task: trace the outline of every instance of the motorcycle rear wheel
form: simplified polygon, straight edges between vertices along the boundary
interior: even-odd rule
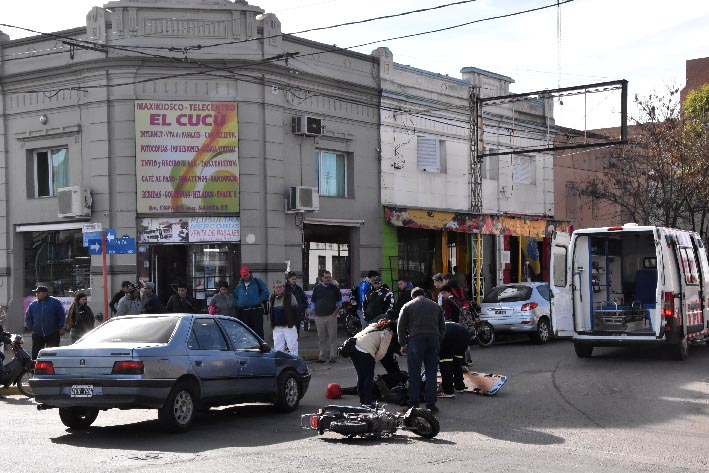
[[[360,435],[368,433],[369,427],[367,423],[363,421],[349,420],[338,420],[330,423],[329,431],[330,431],[344,435]]]
[[[24,395],[30,398],[34,397],[31,386],[29,384],[29,379],[33,378],[34,372],[31,370],[23,370],[16,380],[16,384],[19,391]]]
[[[414,409],[406,420],[405,424],[407,428],[417,435],[426,438],[434,438],[440,431],[440,425],[438,419],[430,411],[422,409]]]
[[[493,327],[490,323],[486,322],[482,322],[478,330],[477,337],[477,341],[478,345],[485,348],[490,346],[494,343],[495,339],[495,331]]]

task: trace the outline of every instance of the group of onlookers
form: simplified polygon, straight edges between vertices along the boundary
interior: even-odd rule
[[[360,312],[365,324],[364,329],[355,335],[357,341],[351,359],[357,373],[357,390],[362,405],[371,405],[373,401],[373,384],[375,363],[379,360],[389,373],[399,372],[399,368],[394,356],[396,352],[407,356],[407,367],[409,374],[408,405],[418,406],[421,395],[421,382],[424,382],[424,402],[431,411],[437,412],[436,402],[438,398],[454,398],[456,392],[465,391],[463,369],[465,352],[470,342],[470,335],[464,326],[457,323],[464,293],[450,275],[434,274],[433,281],[438,293],[434,296],[438,303],[428,298],[425,290],[418,287],[412,289],[411,284],[404,279],[397,281],[400,296],[395,302],[392,292],[384,285],[377,272],[371,272],[358,288],[357,297],[363,301]],[[438,391],[437,374],[439,367],[442,375],[441,391]],[[423,376],[419,375],[423,364]]]

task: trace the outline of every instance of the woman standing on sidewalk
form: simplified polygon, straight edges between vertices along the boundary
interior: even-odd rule
[[[71,338],[73,344],[75,342],[89,331],[93,329],[95,321],[94,315],[87,303],[87,294],[79,292],[81,293],[76,294],[75,299],[68,311],[66,319],[66,330],[71,332]]]

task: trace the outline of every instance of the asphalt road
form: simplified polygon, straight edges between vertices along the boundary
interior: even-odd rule
[[[507,374],[510,380],[494,398],[460,393],[456,399],[439,399],[441,434],[430,442],[407,432],[382,440],[344,439],[332,433],[319,438],[313,431],[300,430],[300,413],[312,412],[328,402],[324,396],[327,382],[354,385],[354,371],[348,360],[334,365],[311,364],[314,380],[297,413],[281,415],[268,406],[241,406],[202,413],[192,431],[185,434],[163,434],[154,411],[102,411],[89,431],[68,431],[60,422],[56,410],[38,412],[31,401],[16,395],[0,399],[2,452],[19,470],[31,472],[188,472],[215,471],[288,472],[292,471],[347,472],[384,471],[388,472],[471,471],[645,472],[708,471],[706,446],[709,441],[709,373],[709,346],[691,346],[689,360],[679,363],[663,352],[644,349],[595,349],[592,359],[577,359],[571,344],[560,340],[541,347],[520,340],[485,349],[473,348],[474,370]],[[356,403],[356,397],[344,397],[342,403]]]

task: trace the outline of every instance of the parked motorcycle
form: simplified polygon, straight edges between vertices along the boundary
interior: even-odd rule
[[[357,306],[349,302],[344,302],[338,313],[338,317],[343,320],[344,328],[348,336],[352,337],[357,333],[362,330],[361,322],[357,310]]]
[[[387,412],[383,406],[367,407],[328,405],[311,414],[305,414],[301,416],[301,427],[305,429],[317,430],[320,436],[327,431],[338,433],[347,437],[378,438],[395,434],[398,429],[409,430],[415,434],[425,438],[433,438],[440,432],[440,425],[438,419],[428,410],[413,407],[404,412]]]
[[[470,345],[477,343],[480,347],[486,348],[492,345],[495,340],[495,331],[493,326],[487,321],[483,321],[480,317],[480,308],[477,304],[471,303],[461,312],[460,322],[467,328],[471,335]]]
[[[21,335],[13,335],[3,330],[0,326],[0,337],[4,343],[10,343],[13,354],[13,359],[2,367],[2,372],[0,372],[0,386],[7,388],[12,385],[16,385],[19,391],[27,397],[34,397],[28,380],[33,377],[34,363],[29,354],[24,350],[23,345],[24,341]]]

